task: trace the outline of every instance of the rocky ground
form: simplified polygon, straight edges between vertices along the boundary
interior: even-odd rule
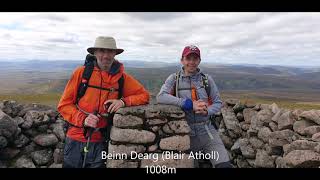
[[[312,110],[306,111],[281,109],[275,104],[270,105],[264,104],[241,104],[238,100],[230,99],[225,101],[221,113],[217,114],[212,121],[219,127],[220,135],[227,149],[235,167],[244,168],[278,168],[301,167],[311,167],[318,168],[320,164],[320,110]],[[5,168],[58,168],[62,166],[64,141],[66,128],[66,123],[56,110],[44,105],[34,104],[25,105],[12,101],[2,101],[0,105],[0,167]],[[108,151],[125,152],[132,150],[149,153],[160,153],[164,151],[179,151],[188,152],[189,145],[188,136],[189,128],[184,118],[184,114],[180,109],[169,106],[158,106],[151,105],[120,109],[114,117],[114,127],[111,133],[111,140]],[[108,167],[142,167],[153,162],[149,160],[137,161],[121,161],[115,160],[108,162]],[[167,162],[179,167],[193,167],[188,160]],[[206,161],[200,161],[200,167],[211,167]]]

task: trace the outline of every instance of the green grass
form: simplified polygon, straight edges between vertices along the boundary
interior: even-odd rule
[[[0,95],[0,100],[14,100],[18,102],[19,103],[27,104],[36,103],[47,105],[51,106],[55,108],[57,105],[59,101],[62,94],[60,93],[48,93],[44,94],[6,94]]]

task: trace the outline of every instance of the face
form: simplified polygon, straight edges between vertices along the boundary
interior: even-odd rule
[[[198,67],[200,63],[200,59],[199,56],[193,53],[191,54],[190,54],[186,56],[181,59],[181,62],[184,67],[184,70],[188,73],[192,73],[196,72]]]
[[[95,55],[97,59],[98,66],[103,70],[109,70],[109,69],[114,61],[114,58],[116,54],[116,52],[115,50],[105,49],[97,49],[94,54],[95,54]]]

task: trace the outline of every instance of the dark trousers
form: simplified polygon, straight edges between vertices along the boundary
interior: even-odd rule
[[[82,168],[84,157],[84,148],[86,145],[86,143],[70,139],[70,138],[66,137],[65,141],[64,152],[64,157],[63,168]],[[106,150],[106,143],[104,142],[100,142],[96,143],[90,142],[89,145],[89,152],[87,153],[86,162],[85,168],[106,168],[105,160],[102,159],[102,152]]]

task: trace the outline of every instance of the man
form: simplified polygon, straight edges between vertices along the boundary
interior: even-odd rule
[[[222,103],[217,87],[211,76],[203,74],[198,67],[201,60],[200,51],[198,47],[192,45],[185,47],[182,54],[181,63],[183,66],[181,70],[177,73],[173,73],[168,77],[157,96],[157,102],[161,104],[169,104],[178,106],[185,110],[187,121],[191,129],[190,137],[191,143],[191,151],[197,152],[217,154],[216,159],[212,158],[210,161],[214,168],[227,168],[232,167],[228,154],[220,137],[218,132],[210,122],[209,117],[220,111]]]
[[[82,77],[85,70],[85,66],[76,68],[66,86],[57,108],[60,113],[69,124],[69,127],[66,136],[64,151],[64,159],[63,168],[77,168],[84,167],[96,168],[105,167],[105,163],[101,154],[105,149],[106,145],[106,140],[103,131],[109,125],[106,117],[102,114],[112,113],[116,112],[120,107],[131,106],[146,104],[149,102],[149,92],[136,80],[130,75],[125,73],[123,64],[115,60],[115,56],[123,52],[123,49],[118,49],[114,38],[110,37],[104,37],[100,36],[96,38],[94,47],[91,47],[86,50],[94,57],[94,67],[90,79],[87,81]],[[83,96],[79,100],[77,96],[79,85],[88,82],[87,88]],[[88,136],[88,129],[97,130],[92,132],[91,138],[88,147],[88,151],[84,150],[87,144]],[[123,83],[122,98],[119,100],[120,86],[119,79],[123,77]],[[86,152],[86,158],[83,156]]]

